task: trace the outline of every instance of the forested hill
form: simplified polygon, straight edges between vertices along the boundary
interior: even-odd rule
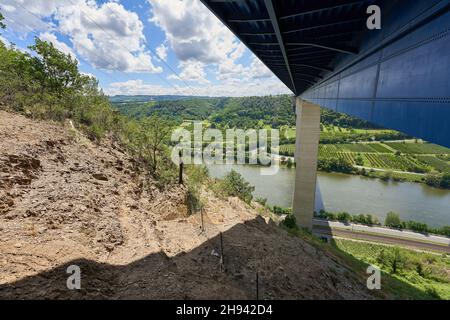
[[[134,95],[130,98],[126,96],[120,96],[111,97],[110,99],[114,106],[122,113],[133,118],[142,118],[157,114],[158,116],[181,122],[185,120],[208,120],[215,125],[223,127],[258,128],[269,125],[275,128],[282,126],[295,126],[295,116],[291,96],[287,95],[281,95],[277,96],[251,97],[241,97],[237,98],[229,97],[214,98],[194,97],[193,98],[181,97],[171,100],[160,99],[159,101],[139,101]],[[361,128],[373,128],[374,125],[353,117],[323,109],[322,112],[322,123],[344,127]]]

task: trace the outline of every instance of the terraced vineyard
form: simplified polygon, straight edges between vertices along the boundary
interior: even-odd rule
[[[448,172],[450,173],[450,166],[449,162],[440,159],[434,156],[418,156],[417,158],[424,163],[436,169],[437,171],[445,173]]]
[[[411,162],[408,158],[394,155],[390,154],[364,154],[369,163],[369,166],[374,168],[389,169],[394,169],[404,171],[411,171],[415,164]]]
[[[323,144],[319,145],[319,159],[344,159],[353,165],[360,165],[371,168],[399,171],[422,173],[431,172],[438,172],[445,173],[450,172],[450,150],[440,146],[430,144],[416,143],[355,143],[351,144]],[[280,154],[288,156],[294,156],[295,144],[280,146]],[[404,154],[394,154],[393,150],[396,150]],[[437,155],[427,155],[433,153]]]
[[[450,149],[438,145],[426,143],[391,143],[387,142],[386,145],[402,153],[409,154],[450,154]]]

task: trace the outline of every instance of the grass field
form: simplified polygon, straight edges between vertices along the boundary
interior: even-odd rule
[[[334,244],[339,249],[368,264],[375,265],[388,274],[402,281],[407,283],[434,298],[450,300],[450,257],[447,255],[439,255],[428,253],[423,253],[410,250],[390,247],[382,245],[358,242],[347,240],[337,239]],[[381,280],[383,287],[383,277]]]

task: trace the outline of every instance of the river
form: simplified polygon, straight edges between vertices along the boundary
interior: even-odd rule
[[[328,211],[335,212],[345,211],[354,214],[371,214],[383,222],[387,213],[391,211],[397,212],[403,220],[413,220],[425,223],[433,227],[438,227],[450,224],[450,191],[433,188],[423,184],[403,182],[385,182],[378,179],[373,179],[360,176],[318,172],[318,186],[316,192],[316,211],[323,207]],[[210,176],[221,178],[232,169],[242,174],[245,179],[255,186],[254,197],[267,198],[269,204],[284,207],[291,207],[296,169],[280,168],[277,174],[272,176],[264,176],[260,174],[260,167],[245,165],[209,165]]]

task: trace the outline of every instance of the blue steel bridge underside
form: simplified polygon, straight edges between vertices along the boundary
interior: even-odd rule
[[[387,128],[392,128],[429,141],[450,147],[450,0],[277,0],[201,0],[294,94],[308,101],[333,110],[355,116]],[[369,16],[366,11],[370,5],[378,5],[381,10],[382,30],[369,30],[365,24]]]

